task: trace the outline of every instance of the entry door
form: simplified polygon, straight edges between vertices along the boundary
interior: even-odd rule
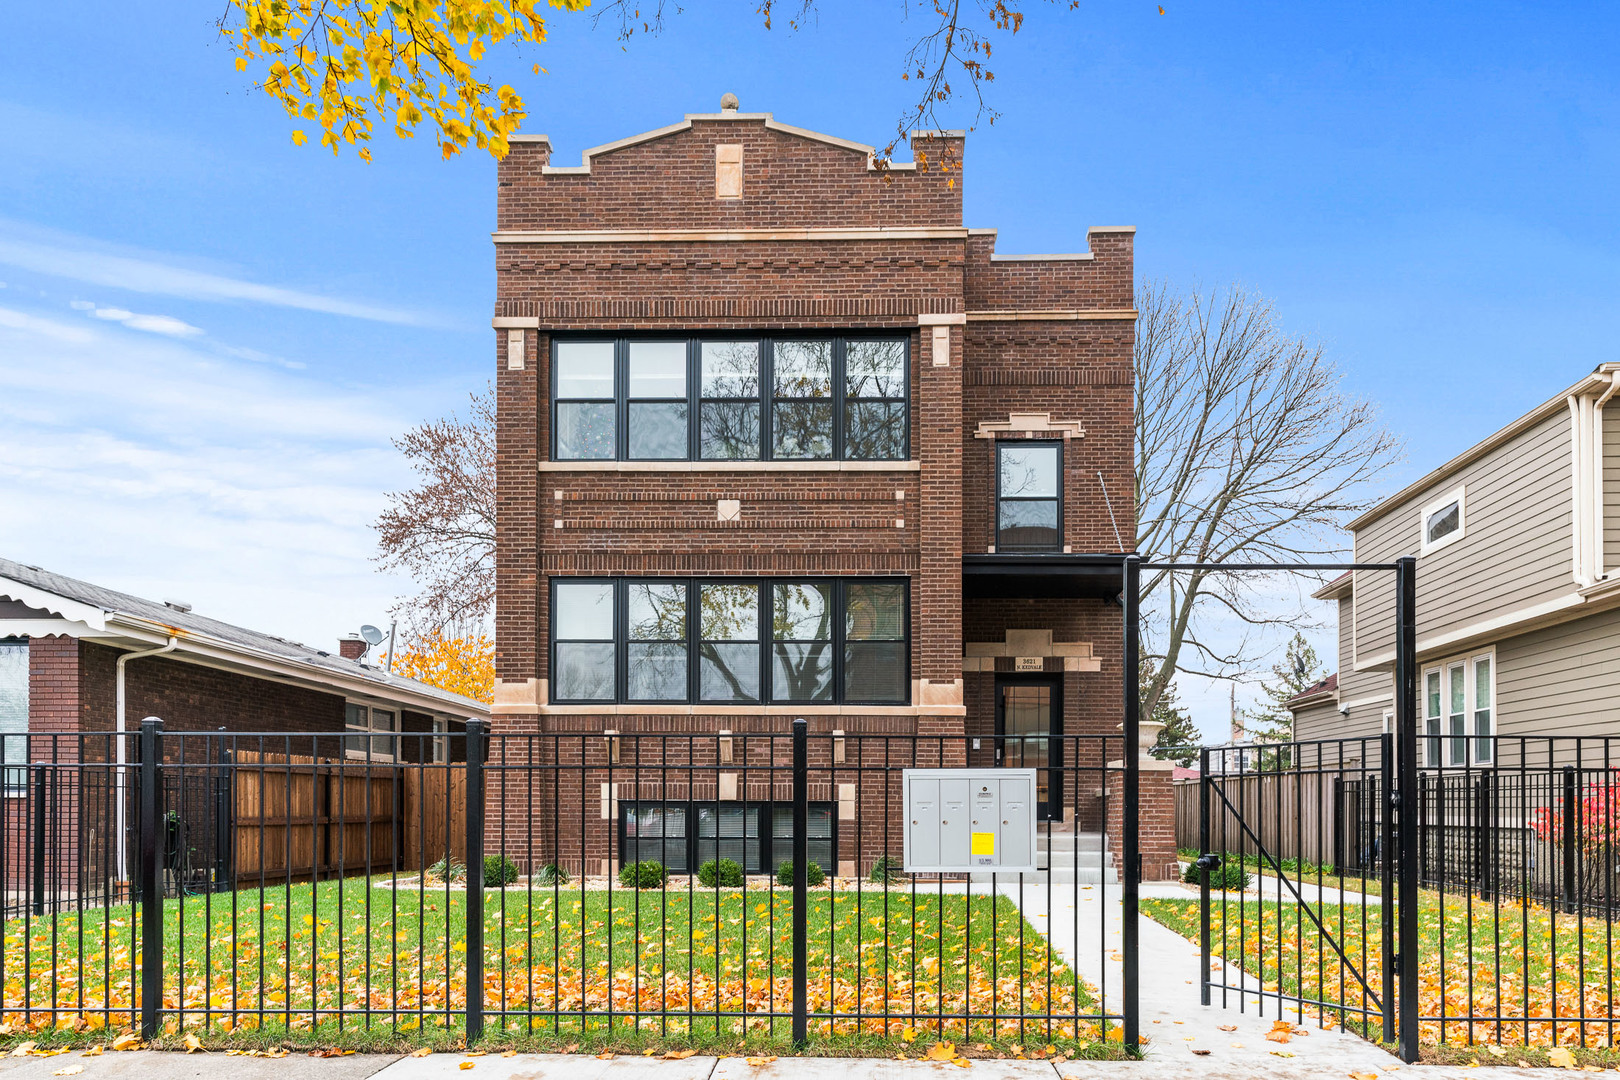
[[[1061,820],[1061,745],[1051,737],[1061,734],[1061,681],[1055,677],[1036,676],[1026,677],[998,676],[996,686],[996,762],[999,767],[1037,768],[1037,812],[1040,820]]]

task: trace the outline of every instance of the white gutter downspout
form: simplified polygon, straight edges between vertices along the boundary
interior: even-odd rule
[[[1608,575],[1605,566],[1605,543],[1606,521],[1604,506],[1604,448],[1603,407],[1620,389],[1620,372],[1611,372],[1609,386],[1595,401],[1593,406],[1594,420],[1593,426],[1594,496],[1592,501],[1594,522],[1594,582],[1601,581]]]
[[[115,733],[116,789],[115,802],[116,812],[115,835],[118,839],[116,867],[117,879],[120,883],[129,881],[125,836],[126,824],[126,770],[127,760],[125,666],[129,660],[173,652],[177,648],[178,638],[172,635],[165,646],[142,651],[123,653],[116,659],[116,710]]]

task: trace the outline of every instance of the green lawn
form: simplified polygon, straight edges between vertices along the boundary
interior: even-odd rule
[[[700,1040],[786,1035],[791,1004],[791,894],[779,890],[704,890],[594,891],[537,889],[486,893],[484,1002],[491,1031],[575,1039],[604,1031]],[[174,899],[165,903],[165,1007],[183,1010],[183,1027],[215,1034],[374,1034],[454,1037],[465,1002],[465,894],[460,891],[368,888],[361,879]],[[887,1038],[901,1035],[907,1023],[890,1016],[963,1013],[1084,1017],[1094,999],[1006,897],[813,890],[810,895],[808,1003],[818,1035]],[[55,1005],[68,1011],[61,1023],[82,1033],[126,1026],[139,989],[130,975],[139,911],[118,907],[28,921],[7,921],[1,955],[5,1021],[31,1031],[49,1020],[27,1010]],[[1027,1036],[1028,1022],[943,1020],[926,1025],[927,1034],[990,1039]],[[1071,1020],[1062,1030],[1082,1043],[1098,1036],[1093,1024]]]
[[[1620,1013],[1613,1012],[1620,978],[1609,943],[1620,937],[1620,928],[1603,918],[1584,920],[1534,904],[1484,902],[1465,895],[1422,890],[1419,904],[1420,1036],[1425,1045],[1458,1047],[1472,1044],[1609,1047],[1620,1031]],[[1358,1008],[1375,1008],[1356,977],[1358,971],[1375,995],[1382,993],[1381,907],[1349,904],[1310,906],[1344,954],[1327,945],[1301,905],[1249,898],[1212,906],[1212,950],[1262,980],[1265,988]],[[1197,900],[1144,899],[1141,911],[1196,942],[1199,936],[1199,909]],[[1355,1014],[1342,1017],[1345,1027],[1360,1030]],[[1328,1019],[1340,1020],[1337,1010],[1328,1009]],[[1492,1019],[1467,1022],[1468,1014]],[[1577,1024],[1582,1017],[1605,1022]]]

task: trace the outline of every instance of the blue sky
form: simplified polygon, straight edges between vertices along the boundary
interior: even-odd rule
[[[207,613],[318,643],[373,620],[408,586],[375,573],[369,527],[387,490],[407,482],[390,436],[458,406],[491,370],[493,163],[473,153],[441,163],[429,139],[378,138],[373,165],[290,144],[288,119],[236,73],[212,26],[222,4],[131,5],[10,5],[0,17],[0,484],[0,553],[141,593],[185,596]],[[998,44],[993,102],[1004,116],[970,137],[964,183],[968,225],[999,227],[1002,251],[1081,250],[1088,224],[1137,225],[1138,274],[1183,286],[1239,283],[1273,297],[1289,330],[1322,339],[1346,373],[1347,390],[1373,399],[1408,444],[1408,460],[1386,478],[1392,490],[1616,355],[1612,332],[1620,283],[1620,101],[1615,75],[1620,13],[1608,5],[1196,3],[1087,3],[1030,3],[1024,32]],[[762,30],[751,0],[690,4],[657,36],[622,42],[584,16],[556,13],[544,46],[492,51],[492,74],[526,95],[530,130],[549,132],[564,164],[585,148],[715,108],[724,91],[787,122],[881,146],[908,102],[899,59],[922,16],[900,4],[827,2],[803,31]],[[1224,691],[1188,694],[1211,733],[1224,726]]]

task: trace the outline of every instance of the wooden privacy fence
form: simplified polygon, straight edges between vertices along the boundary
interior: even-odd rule
[[[464,863],[466,850],[465,766],[402,768],[389,761],[371,762],[235,751],[230,762],[232,877],[240,884],[312,879],[331,876],[420,870],[447,856]]]
[[[1366,855],[1376,817],[1372,786],[1376,777],[1358,773],[1352,777],[1330,772],[1287,770],[1243,775],[1216,775],[1210,778],[1209,833],[1211,851],[1255,854],[1259,846],[1276,860],[1297,859],[1345,867],[1357,866]],[[1174,781],[1177,848],[1198,849],[1200,838],[1200,794],[1204,789],[1200,779]]]

